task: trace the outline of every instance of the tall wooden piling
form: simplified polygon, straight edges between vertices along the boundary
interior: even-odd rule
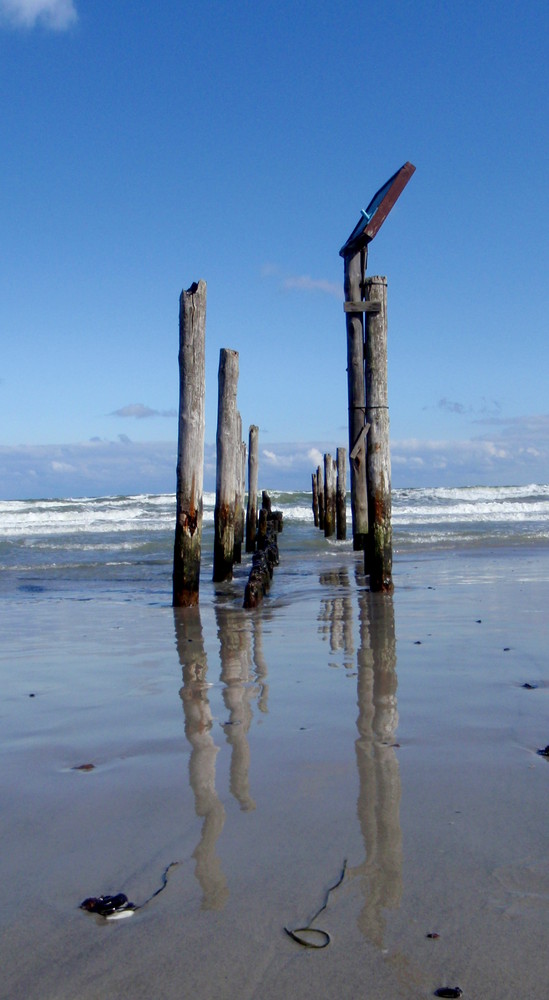
[[[241,547],[245,542],[246,520],[246,515],[244,505],[246,490],[246,477],[247,455],[247,446],[244,440],[240,441],[241,461],[241,496],[242,498],[240,514],[240,527]]]
[[[369,424],[367,466],[369,533],[365,556],[365,572],[370,574],[370,589],[374,591],[393,592],[392,573],[391,475],[387,375],[387,284],[385,276],[373,276],[365,280],[365,291],[368,301],[379,304],[379,311],[366,312],[367,320],[366,353],[366,378],[367,420]]]
[[[338,540],[346,540],[346,449],[339,447],[336,453],[337,479],[336,490],[336,536]]]
[[[235,506],[238,439],[237,432],[237,389],[239,366],[238,352],[223,348],[220,352],[218,379],[218,411],[216,444],[217,458],[216,481],[216,500],[214,514],[214,543],[213,576],[214,582],[220,582],[231,578],[234,561]]]
[[[176,479],[176,523],[173,568],[173,607],[183,607],[198,604],[202,532],[205,411],[205,351],[206,283],[202,280],[181,293],[179,317],[179,375],[180,379],[179,398],[178,451]]]
[[[243,522],[244,508],[245,479],[242,452],[242,420],[240,412],[237,411],[236,423],[235,462],[236,460],[235,479],[235,518],[234,541],[234,562],[241,563],[242,557],[242,545],[244,538],[244,520]]]
[[[325,513],[324,508],[325,499],[324,492],[324,474],[323,467],[319,465],[317,468],[316,479],[317,477],[317,490],[319,509],[319,516],[318,525],[320,530],[324,532],[324,517]]]
[[[314,526],[317,527],[319,526],[319,512],[318,489],[317,477],[316,473],[312,473],[312,506],[314,522]]]
[[[351,501],[353,536],[353,549],[358,550],[364,549],[368,532],[368,508],[366,478],[366,410],[364,368],[364,341],[363,312],[347,309],[354,303],[359,303],[363,297],[362,278],[365,259],[365,251],[360,251],[352,256],[344,258],[344,282],[347,340],[348,408],[350,477],[351,481]]]
[[[330,537],[334,535],[336,530],[336,467],[335,462],[330,454],[324,454],[324,531],[325,537]]]
[[[248,463],[248,497],[246,517],[246,553],[255,552],[255,546],[257,530],[257,502],[258,480],[258,454],[259,428],[255,425],[250,425],[249,430]]]

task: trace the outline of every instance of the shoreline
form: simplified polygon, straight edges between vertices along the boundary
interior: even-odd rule
[[[507,997],[535,995],[544,976],[549,877],[546,851],[548,762],[535,753],[549,742],[546,606],[549,595],[548,549],[523,550],[396,555],[394,597],[368,594],[355,553],[342,552],[323,558],[284,554],[284,535],[271,593],[256,612],[244,612],[230,595],[205,594],[198,616],[143,599],[41,600],[39,594],[11,603],[2,654],[4,695],[2,747],[8,779],[1,797],[5,844],[1,873],[10,904],[2,915],[4,985],[8,995],[48,1000],[116,996],[317,997],[366,993],[375,1000],[427,998],[441,985],[460,985],[466,996]],[[178,860],[165,891],[130,919],[111,926],[77,909],[85,896],[123,891],[138,904],[155,890],[166,864]],[[315,925],[331,933],[331,945],[321,951],[305,950],[285,936],[283,926],[304,926],[340,873],[345,859],[349,870]],[[73,770],[91,762],[90,772]]]

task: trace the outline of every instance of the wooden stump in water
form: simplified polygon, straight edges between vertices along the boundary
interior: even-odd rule
[[[263,496],[263,503],[268,505],[261,508],[259,519],[259,528],[257,538],[257,550],[252,557],[252,565],[245,591],[244,602],[244,608],[256,608],[269,588],[274,569],[279,564],[278,535],[282,528],[282,511],[271,510],[271,500],[264,491]]]

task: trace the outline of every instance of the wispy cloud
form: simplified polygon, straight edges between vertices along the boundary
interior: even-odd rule
[[[476,417],[478,422],[482,422],[488,418],[494,417],[499,415],[501,411],[501,405],[498,400],[488,400],[484,397],[474,403],[467,403],[451,400],[444,396],[436,405],[436,409],[446,412],[461,415],[467,415]],[[434,407],[425,406],[425,411]]]
[[[172,418],[178,415],[174,409],[165,411],[153,409],[142,403],[135,403],[129,404],[121,408],[111,412],[108,416],[114,416],[124,418],[144,419],[154,417],[167,417]]]
[[[444,397],[437,403],[438,409],[448,412],[460,414],[463,414],[470,411],[470,407],[466,407],[463,403],[449,400]]]
[[[0,19],[6,24],[18,27],[32,28],[39,24],[54,31],[64,31],[76,22],[78,16],[73,0],[0,0]]]
[[[274,278],[278,280],[280,288],[284,291],[295,291],[307,293],[319,293],[331,296],[341,300],[343,299],[343,291],[342,284],[335,283],[323,278],[314,278],[307,274],[295,275],[284,274],[278,266],[272,263],[265,263],[261,270],[262,277],[269,279]]]
[[[341,285],[324,279],[315,279],[307,275],[285,277],[282,283],[282,287],[286,290],[294,290],[306,292],[319,292],[333,296],[339,299],[343,299],[343,291]]]

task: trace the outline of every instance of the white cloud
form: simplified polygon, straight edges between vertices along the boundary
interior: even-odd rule
[[[393,481],[395,485],[472,485],[481,483],[489,485],[549,482],[549,414],[511,418],[491,418],[486,421],[492,431],[473,438],[462,440],[415,439],[393,440],[391,444],[391,459],[394,472]]]
[[[261,269],[261,276],[267,279],[272,278],[279,278],[280,286],[284,291],[300,291],[308,293],[316,293],[318,292],[332,296],[343,301],[343,284],[334,282],[321,278],[313,278],[308,275],[283,275],[280,268],[276,265],[272,263],[265,263]]]
[[[316,467],[323,462],[323,455],[318,449],[313,447],[308,450],[307,456],[312,464],[312,465]]]
[[[53,461],[51,464],[52,472],[59,473],[76,472],[77,470],[76,466],[65,462]]]
[[[262,455],[266,462],[269,469],[275,469],[283,474],[290,473],[299,476],[303,475],[302,484],[305,490],[309,486],[303,485],[309,481],[310,474],[315,471],[317,466],[323,463],[324,453],[331,453],[335,458],[337,447],[336,443],[330,442],[319,447],[310,443],[284,443],[273,445],[271,449],[263,448]],[[295,488],[299,488],[298,482]],[[272,485],[276,486],[273,480]]]
[[[0,18],[11,25],[28,28],[32,28],[38,24],[57,31],[62,31],[67,29],[76,22],[78,16],[73,0],[0,0]]]
[[[282,287],[287,290],[295,290],[309,292],[321,292],[343,300],[343,291],[342,284],[338,284],[324,279],[314,279],[307,275],[288,276],[283,280]]]

